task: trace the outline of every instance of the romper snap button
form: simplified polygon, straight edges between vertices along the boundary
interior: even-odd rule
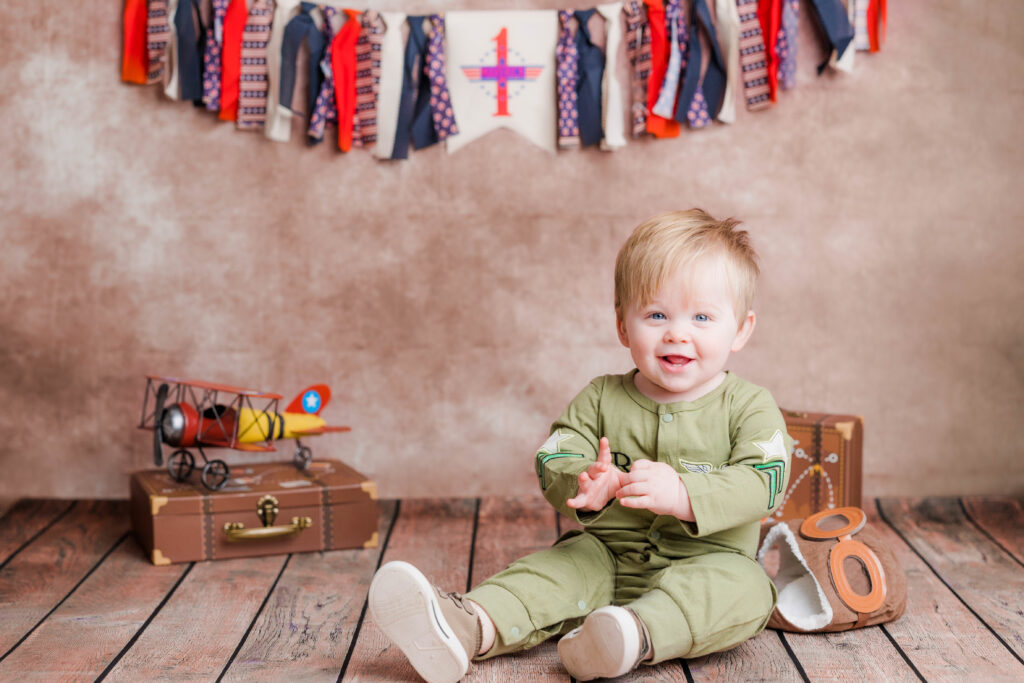
[[[579,609],[581,610],[585,610],[586,608],[586,604],[584,601],[580,600],[577,604]]]
[[[667,423],[672,422],[674,418],[672,413],[666,413],[662,415],[662,420]]]
[[[654,532],[651,532],[650,537],[652,540],[656,541],[660,539],[660,532],[656,531],[652,531]]]
[[[512,627],[510,630],[510,634],[514,637],[518,637],[520,635],[520,631],[518,627]]]

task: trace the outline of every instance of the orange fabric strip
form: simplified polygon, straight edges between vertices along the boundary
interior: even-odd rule
[[[124,41],[123,48],[122,81],[140,84],[146,84],[148,80],[147,18],[148,13],[146,0],[126,0],[123,18]]]
[[[778,85],[778,71],[779,61],[777,53],[777,43],[781,17],[781,7],[780,0],[759,0],[759,7],[758,12],[764,38],[768,82],[771,101],[777,103]]]
[[[242,36],[248,17],[248,12],[246,0],[232,0],[226,11],[223,23],[222,67],[221,86],[221,97],[219,119],[229,121],[235,121],[237,116],[241,62],[241,50]]]
[[[361,11],[353,9],[345,9],[346,21],[332,42],[332,68],[334,76],[336,104],[339,130],[338,139],[339,149],[347,153],[351,149],[356,108],[356,68],[357,64],[356,47],[361,26],[360,19]]]
[[[647,131],[660,138],[674,138],[680,136],[681,124],[675,120],[663,118],[651,112],[657,100],[667,70],[669,50],[665,13],[662,0],[644,0],[647,7],[651,38],[651,58],[648,82],[647,107],[649,112],[646,124]]]
[[[867,11],[867,19],[870,49],[871,52],[879,52],[884,41],[887,25],[887,13],[886,0],[870,0]]]

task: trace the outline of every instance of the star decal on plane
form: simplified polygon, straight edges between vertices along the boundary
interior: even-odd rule
[[[309,389],[303,397],[303,407],[306,412],[310,414],[315,414],[320,409],[321,403],[321,398],[318,392]]]

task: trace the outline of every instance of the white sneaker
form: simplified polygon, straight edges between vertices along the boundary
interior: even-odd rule
[[[637,620],[629,610],[618,606],[607,606],[598,609],[589,614],[582,625],[565,635],[558,643],[558,653],[563,665],[570,675],[579,680],[590,680],[596,678],[611,678],[626,674],[637,666],[642,656],[646,655],[649,648]]]
[[[479,650],[481,630],[477,613],[458,593],[444,593],[430,584],[422,573],[409,563],[394,560],[382,566],[374,576],[369,591],[369,607],[373,619],[389,639],[399,647],[419,674],[429,683],[455,683],[467,673],[471,657]]]

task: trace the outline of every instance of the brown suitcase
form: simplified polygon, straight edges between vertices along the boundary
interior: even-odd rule
[[[221,490],[209,491],[194,477],[178,483],[163,469],[138,472],[131,477],[131,510],[135,533],[153,563],[159,565],[181,562],[348,548],[371,548],[378,544],[377,485],[349,467],[335,460],[318,460],[311,463],[306,471],[297,470],[291,463],[268,463],[232,466],[231,477]]]
[[[849,506],[860,507],[862,491],[862,466],[863,418],[858,416],[802,412],[783,410],[788,432],[795,442],[788,487],[780,505],[767,521],[774,522],[793,519],[802,519],[822,510]]]

